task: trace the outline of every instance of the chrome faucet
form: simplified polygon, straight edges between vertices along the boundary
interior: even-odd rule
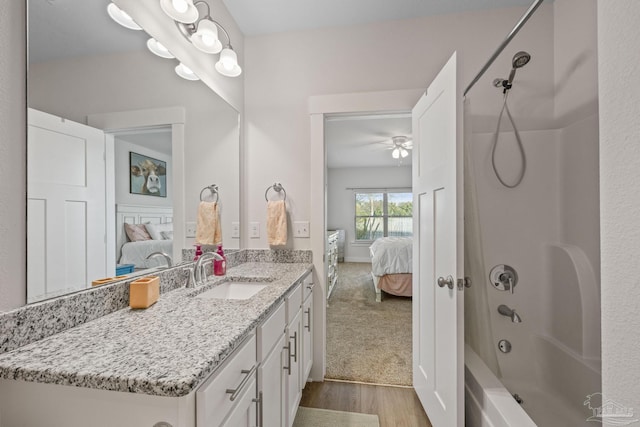
[[[205,267],[207,263],[213,261],[213,259],[220,261],[224,261],[224,258],[216,252],[205,252],[200,256],[196,262],[194,267],[195,275],[195,286],[203,285],[206,280],[207,280]]]
[[[164,257],[166,261],[168,267],[171,267],[172,265],[172,258],[167,254],[163,252],[154,252],[152,253],[145,258],[148,259],[149,259],[160,256]]]
[[[521,323],[522,321],[521,317],[516,313],[515,309],[512,309],[507,306],[503,304],[498,307],[498,312],[502,315],[508,317],[510,317],[512,322],[515,323]]]

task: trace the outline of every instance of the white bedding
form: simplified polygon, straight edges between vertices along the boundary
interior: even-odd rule
[[[412,238],[396,237],[385,237],[375,240],[370,247],[370,251],[372,260],[372,273],[376,276],[382,276],[387,274],[408,273],[412,273]]]
[[[149,260],[145,258],[152,253],[157,251],[164,252],[171,256],[173,251],[173,240],[144,240],[146,241],[130,242],[125,243],[122,247],[122,254],[118,264],[134,264],[136,268],[149,268],[166,265],[166,260],[162,257],[155,257]]]

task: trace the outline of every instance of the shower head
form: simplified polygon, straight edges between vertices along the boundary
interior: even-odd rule
[[[512,67],[515,69],[520,68],[527,64],[530,60],[532,56],[528,53],[524,51],[518,51],[514,56],[512,60]]]
[[[506,83],[505,88],[510,88],[516,73],[516,69],[520,68],[527,64],[531,60],[531,55],[523,51],[518,51],[514,56],[512,60],[512,69]]]

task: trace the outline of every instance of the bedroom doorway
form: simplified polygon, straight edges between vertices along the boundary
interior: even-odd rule
[[[396,277],[373,274],[370,246],[378,239],[390,237],[410,241],[405,254],[411,254],[412,208],[411,181],[411,112],[375,113],[361,113],[325,115],[324,130],[326,150],[325,174],[326,184],[326,219],[328,242],[338,234],[336,263],[329,257],[327,284],[328,290],[326,313],[326,379],[365,383],[401,386],[412,386],[411,275],[400,281],[392,281],[387,293],[377,287],[380,276]],[[412,261],[406,258],[399,263],[405,265],[397,273],[408,274],[406,268]],[[392,260],[392,265],[383,266],[391,273],[399,264]]]

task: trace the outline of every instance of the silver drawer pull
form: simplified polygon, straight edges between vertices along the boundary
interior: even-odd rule
[[[256,371],[257,365],[255,365],[249,370],[241,370],[241,373],[246,375],[240,383],[236,389],[227,389],[226,392],[227,394],[231,394],[230,401],[234,401]]]
[[[283,370],[287,370],[290,377],[291,373],[291,343],[289,342],[286,347],[283,347],[283,349],[287,350],[288,355],[287,357],[287,361],[289,365],[283,367]]]
[[[311,331],[311,308],[308,308],[305,312],[307,315],[308,324],[304,327],[307,328],[310,333]]]
[[[294,358],[294,362],[297,363],[297,355],[298,351],[297,338],[297,331],[295,331],[293,336],[289,337],[292,338],[294,340],[294,344],[293,344],[295,352],[289,356]]]
[[[257,412],[256,416],[257,420],[257,426],[260,427],[264,427],[263,414],[263,403],[264,399],[263,397],[263,393],[261,390],[258,395],[258,399],[252,399],[252,402],[257,403]]]

